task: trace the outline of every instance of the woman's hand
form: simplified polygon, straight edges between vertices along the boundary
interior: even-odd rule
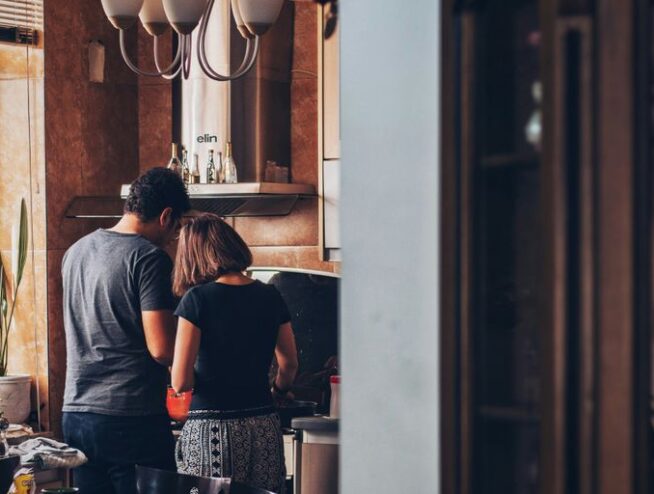
[[[285,390],[281,389],[277,386],[275,381],[273,381],[271,389],[271,393],[273,398],[276,404],[283,404],[286,402],[294,400],[295,398],[294,394],[289,390]]]

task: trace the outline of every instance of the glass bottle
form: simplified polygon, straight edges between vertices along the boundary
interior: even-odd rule
[[[222,151],[219,151],[218,155],[217,176],[217,183],[225,183],[225,168],[223,160],[223,155]]]
[[[170,160],[168,163],[167,168],[181,175],[182,173],[182,169],[181,164],[178,158],[178,147],[177,143],[172,143],[171,156]]]
[[[185,184],[191,183],[190,182],[190,169],[188,161],[188,150],[184,148],[182,152],[182,163],[181,161],[182,177]]]
[[[191,171],[190,183],[195,184],[201,183],[200,182],[200,178],[199,159],[198,154],[194,154],[194,160],[193,167]]]
[[[217,183],[216,167],[214,161],[214,150],[210,148],[209,152],[209,156],[207,165],[206,170],[206,183],[209,184]]]
[[[226,150],[225,157],[223,165],[224,167],[225,183],[230,184],[234,184],[238,182],[236,165],[232,156],[232,143],[229,141],[227,141],[226,146]]]

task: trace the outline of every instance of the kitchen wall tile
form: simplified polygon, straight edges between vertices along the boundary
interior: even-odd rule
[[[293,47],[293,79],[300,79],[309,78],[317,80],[318,72],[318,11],[322,8],[316,4],[307,2],[298,2],[294,4],[295,8],[294,42]]]
[[[47,255],[48,285],[48,363],[49,377],[48,381],[49,393],[49,410],[50,426],[56,437],[61,437],[61,410],[63,403],[63,395],[65,383],[66,363],[66,349],[62,310],[61,309],[63,297],[62,293],[61,270],[61,264],[64,254],[64,250],[48,250]]]
[[[291,172],[293,182],[311,184],[317,187],[318,183],[318,128],[317,124],[318,114],[318,94],[317,81],[309,79],[293,80],[291,87]]]
[[[82,116],[83,108],[80,103],[86,100],[86,86],[83,82],[63,79],[47,79],[45,86],[45,117],[46,127],[45,138],[47,154],[46,173],[48,240],[48,248],[64,248],[70,245],[68,238],[81,236],[81,225],[65,222],[64,213],[70,202],[76,196],[82,194],[82,165],[87,162],[86,146],[84,141]]]
[[[139,163],[141,172],[156,166],[166,166],[170,156],[170,143],[172,139],[172,89],[170,85],[141,85],[139,89]]]
[[[128,85],[107,85],[103,87],[90,87],[88,95],[87,106],[88,110],[83,120],[83,130],[88,161],[81,164],[83,182],[81,188],[86,195],[115,195],[119,193],[121,184],[133,180],[138,174],[138,115],[135,110],[138,104],[138,90],[136,86]]]
[[[318,245],[318,199],[304,199],[299,201],[290,215],[281,217],[249,218],[235,218],[235,228],[249,246],[311,246]]]
[[[320,248],[316,246],[308,246],[266,247],[260,246],[251,248],[253,254],[254,260],[253,266],[264,267],[279,267],[298,268],[330,272],[339,272],[340,268],[340,264],[330,262],[320,261]]]
[[[80,0],[70,0],[66,2],[54,0],[44,1],[44,25],[45,73],[50,77],[58,78],[64,77],[81,80],[83,73],[83,62],[86,46],[82,45],[81,40],[88,40],[83,14],[79,6],[86,1]]]
[[[46,179],[48,212],[48,248],[65,249],[82,236],[96,228],[113,224],[114,220],[82,220],[65,218],[65,211],[75,196],[90,195],[117,194],[120,185],[134,178],[138,173],[137,87],[129,85],[108,85],[95,87],[85,82],[62,79],[47,79],[45,89],[47,165]],[[68,108],[65,112],[58,110]]]

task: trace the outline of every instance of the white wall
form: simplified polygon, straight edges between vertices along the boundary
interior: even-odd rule
[[[341,480],[342,494],[387,493],[437,493],[439,484],[438,379],[438,176],[439,0],[349,0],[340,2],[341,21],[342,217],[343,266],[341,343],[343,386]]]

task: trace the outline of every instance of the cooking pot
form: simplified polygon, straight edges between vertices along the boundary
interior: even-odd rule
[[[312,401],[287,400],[282,402],[277,402],[277,411],[280,417],[282,427],[286,428],[290,428],[291,420],[296,417],[313,416],[315,414],[317,403]]]

